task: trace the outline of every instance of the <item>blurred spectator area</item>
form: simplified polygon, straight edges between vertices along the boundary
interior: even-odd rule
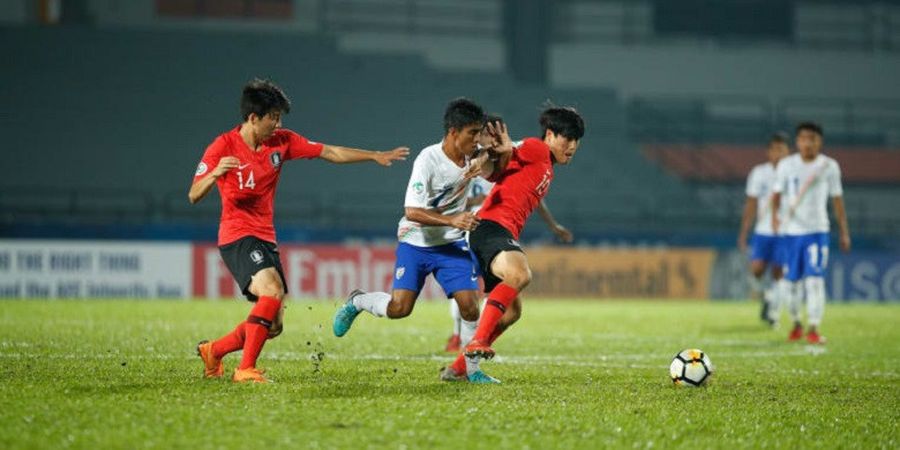
[[[78,0],[35,2],[10,0],[0,11],[0,57],[10,62],[0,73],[0,98],[15,111],[0,120],[10,153],[0,185],[0,236],[48,225],[87,227],[99,234],[142,225],[199,227],[212,240],[219,208],[217,195],[190,206],[185,195],[200,154],[216,135],[237,124],[240,86],[254,76],[270,77],[283,86],[295,104],[284,124],[317,141],[378,149],[408,144],[414,152],[440,139],[443,108],[454,96],[470,96],[506,118],[515,137],[538,134],[537,116],[545,101],[576,106],[585,117],[588,131],[573,165],[558,168],[547,202],[559,220],[581,236],[636,232],[676,237],[692,233],[733,235],[743,204],[743,180],[752,164],[764,161],[764,143],[774,131],[789,131],[800,120],[820,121],[826,129],[825,151],[843,164],[851,226],[856,233],[893,239],[900,231],[898,159],[900,143],[900,1],[768,1],[402,0]],[[305,161],[287,165],[275,205],[279,233],[308,228],[390,238],[400,217],[409,164],[385,169],[368,164],[345,166]],[[525,6],[547,7],[546,52],[546,80],[524,82],[508,59],[510,17]],[[527,238],[550,239],[538,218],[525,229]]]

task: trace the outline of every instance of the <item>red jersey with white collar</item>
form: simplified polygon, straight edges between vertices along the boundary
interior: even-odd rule
[[[218,246],[228,244],[246,236],[252,236],[275,243],[274,214],[273,204],[276,186],[280,176],[282,163],[288,160],[300,158],[309,159],[318,157],[322,152],[323,144],[312,142],[290,130],[279,129],[255,151],[249,148],[240,135],[238,126],[230,131],[220,135],[208,146],[196,170],[194,181],[198,180],[215,168],[222,157],[233,156],[239,160],[239,167],[228,171],[216,180],[222,203],[222,209],[218,237]]]
[[[553,167],[549,145],[536,138],[527,138],[516,148],[505,170],[489,180],[496,183],[488,195],[478,213],[478,217],[483,220],[490,220],[500,224],[518,239],[528,217],[547,193],[553,177]]]

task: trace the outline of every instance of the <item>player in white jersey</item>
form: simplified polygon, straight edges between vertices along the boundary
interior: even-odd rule
[[[431,273],[449,298],[453,298],[459,307],[462,318],[462,333],[464,338],[470,339],[476,328],[479,315],[478,301],[478,266],[469,249],[464,232],[474,229],[478,222],[474,214],[466,210],[466,194],[471,180],[480,170],[480,165],[473,158],[478,138],[484,127],[485,115],[481,107],[467,99],[456,99],[449,104],[444,115],[445,136],[441,142],[425,148],[416,156],[405,197],[405,214],[399,222],[394,281],[391,293],[354,290],[345,304],[336,313],[333,326],[334,334],[339,337],[347,333],[358,314],[364,310],[377,317],[402,318],[410,314],[427,276]]]
[[[806,122],[797,125],[796,142],[798,153],[784,158],[777,166],[772,205],[777,210],[784,204],[783,218],[773,215],[772,220],[773,229],[784,236],[786,252],[784,276],[792,285],[788,299],[789,309],[794,325],[789,337],[791,341],[799,340],[803,335],[800,308],[802,301],[798,291],[801,280],[807,304],[807,318],[809,327],[806,336],[807,342],[822,345],[826,339],[818,333],[824,313],[825,301],[825,289],[824,276],[829,254],[829,220],[827,210],[828,198],[832,199],[833,211],[840,229],[839,240],[841,249],[848,252],[852,246],[842,195],[841,172],[838,163],[833,159],[820,153],[823,140],[823,130],[818,124]]]
[[[493,187],[493,183],[478,175],[470,183],[465,207],[474,214],[478,211]],[[465,343],[461,338],[460,334],[463,326],[463,321],[456,302],[450,302],[450,313],[453,324],[452,332],[445,347],[446,352],[459,352]],[[537,211],[549,228],[561,242],[569,243],[573,242],[573,233],[557,222],[551,213],[545,202],[542,199],[538,206]],[[492,146],[492,137],[487,133],[481,133],[479,140],[479,148],[484,149]],[[486,121],[493,124],[499,123],[505,123],[502,117],[496,114],[488,114]],[[522,141],[513,142],[513,147],[518,147]]]
[[[781,240],[772,229],[771,193],[775,180],[775,169],[779,161],[789,153],[788,138],[785,133],[777,133],[770,138],[766,152],[768,161],[754,167],[748,177],[746,187],[746,199],[737,244],[742,253],[748,253],[748,232],[755,217],[755,225],[750,240],[749,249],[751,290],[754,298],[762,297],[761,319],[772,325],[776,325],[780,311],[779,307],[785,282],[781,282],[783,260]],[[772,287],[762,290],[763,277],[767,268],[771,269]]]

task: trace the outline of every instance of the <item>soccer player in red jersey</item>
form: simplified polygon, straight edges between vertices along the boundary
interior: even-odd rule
[[[206,150],[197,168],[188,196],[191,203],[196,203],[208,194],[214,185],[218,187],[223,204],[218,236],[218,244],[222,258],[248,300],[255,303],[246,321],[242,322],[231,332],[212,342],[200,341],[197,351],[204,363],[206,378],[221,377],[225,371],[221,360],[228,353],[243,349],[242,358],[232,377],[234,382],[268,382],[256,366],[256,360],[266,340],[277,336],[282,332],[283,309],[282,301],[287,291],[282,267],[277,249],[273,221],[273,201],[283,162],[300,158],[306,159],[319,158],[335,163],[373,161],[383,166],[390,166],[392,162],[405,159],[409,152],[405,146],[384,152],[362,150],[312,142],[292,131],[281,128],[282,115],[290,112],[290,102],[282,90],[269,80],[254,79],[243,87],[240,107],[243,123],[216,138]]]
[[[456,361],[441,374],[441,380],[466,380],[476,383],[500,383],[496,379],[485,374],[478,367],[479,360],[492,358],[494,354],[491,344],[521,316],[520,292],[531,282],[531,272],[526,256],[518,242],[519,235],[528,217],[547,193],[554,174],[553,164],[568,164],[576,152],[584,132],[583,118],[572,108],[550,107],[540,115],[542,138],[528,138],[514,149],[504,124],[488,124],[489,131],[495,138],[494,150],[499,156],[489,180],[496,183],[478,213],[480,222],[469,238],[470,247],[480,264],[488,297],[475,334]]]

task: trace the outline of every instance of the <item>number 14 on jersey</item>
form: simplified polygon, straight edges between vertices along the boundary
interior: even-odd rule
[[[255,189],[255,184],[253,172],[251,169],[245,183],[242,172],[238,171],[237,173],[239,184],[239,190],[243,190],[245,187],[249,189]]]

